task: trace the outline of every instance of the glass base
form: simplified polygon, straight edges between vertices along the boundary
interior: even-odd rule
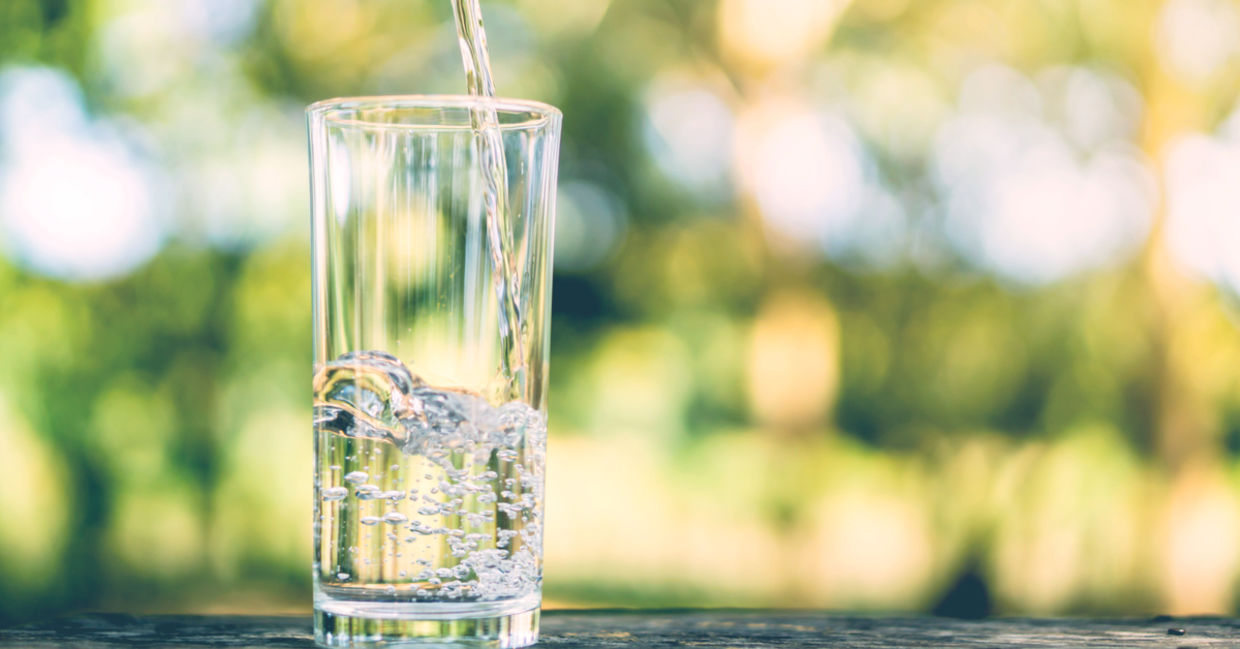
[[[538,640],[540,596],[536,594],[521,599],[496,602],[448,603],[404,603],[342,600],[324,597],[315,602],[314,619],[315,642],[320,646],[341,648],[458,647],[505,649],[530,646]]]

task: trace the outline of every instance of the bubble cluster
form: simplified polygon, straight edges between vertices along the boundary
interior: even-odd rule
[[[332,485],[321,488],[316,526],[316,557],[324,564],[319,574],[324,588],[365,589],[368,597],[379,591],[397,601],[478,601],[520,597],[536,591],[540,582],[543,483],[546,427],[545,415],[519,401],[493,406],[480,396],[466,391],[434,388],[412,375],[400,361],[382,352],[356,352],[320,367],[315,377],[315,429],[321,464],[320,478]],[[349,580],[329,578],[348,574]]]

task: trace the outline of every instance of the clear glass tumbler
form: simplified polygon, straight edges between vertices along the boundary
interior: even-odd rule
[[[557,109],[537,102],[458,96],[395,96],[328,100],[308,107],[312,209],[314,372],[314,598],[316,642],[327,647],[361,647],[414,645],[520,647],[537,641],[541,583],[550,287],[560,120]],[[482,113],[498,124],[499,138],[486,138],[475,126]],[[488,155],[488,142],[502,142],[502,156]],[[497,184],[487,168],[507,171]]]

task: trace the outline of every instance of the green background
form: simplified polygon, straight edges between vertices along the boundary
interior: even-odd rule
[[[1233,612],[1240,565],[1240,344],[1232,288],[1240,276],[1240,140],[1240,5],[1226,0],[720,0],[483,0],[499,93],[554,103],[565,115],[554,305],[545,595],[550,606],[789,606],[980,613]],[[308,219],[303,105],[330,96],[464,90],[447,0],[6,0],[0,4],[0,545],[0,624],[78,609],[146,611],[306,611],[310,603],[310,347]]]

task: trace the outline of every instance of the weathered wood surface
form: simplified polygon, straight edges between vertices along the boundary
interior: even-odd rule
[[[1178,648],[1240,647],[1240,620],[1213,618],[1158,618],[1134,620],[1050,619],[1005,619],[966,621],[921,617],[862,617],[810,612],[775,611],[691,610],[687,611],[553,611],[543,615],[541,648],[571,649],[704,647],[758,649],[793,648],[884,649],[929,647],[998,648],[1050,647],[1069,648]],[[0,631],[1,649],[62,647],[84,649],[112,649],[121,647],[220,648],[313,648],[309,617],[183,616],[138,616],[114,614],[89,614]]]

